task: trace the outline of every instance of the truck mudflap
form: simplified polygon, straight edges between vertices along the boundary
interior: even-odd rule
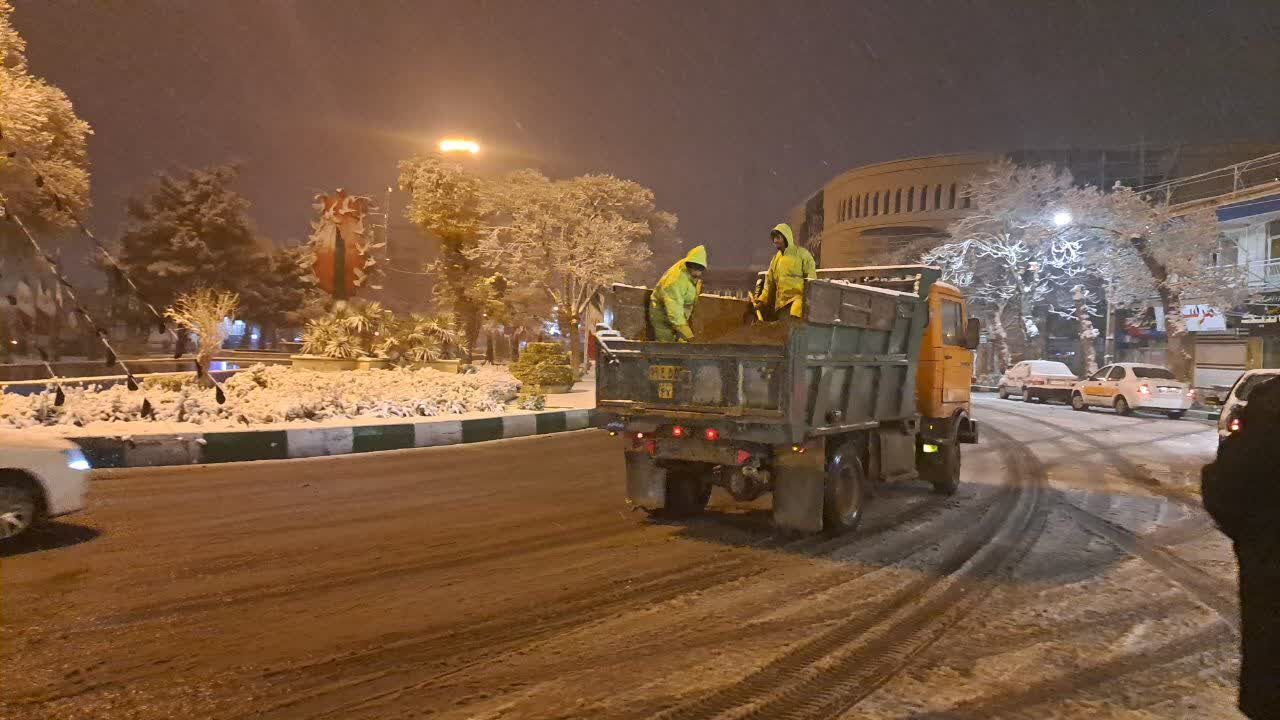
[[[658,510],[665,507],[666,480],[667,472],[665,468],[658,465],[648,453],[642,450],[630,450],[625,452],[626,484],[627,502],[633,506],[649,510]]]
[[[823,531],[823,509],[825,492],[826,462],[823,438],[805,442],[804,452],[782,452],[775,456],[773,490],[773,517],[775,525],[780,528],[794,531],[815,533]]]
[[[962,420],[959,428],[957,438],[960,443],[975,444],[979,443],[979,422],[966,416]]]

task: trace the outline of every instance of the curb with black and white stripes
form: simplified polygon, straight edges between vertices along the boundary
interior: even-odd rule
[[[69,438],[80,445],[94,468],[118,468],[186,465],[330,456],[377,451],[429,447],[488,441],[584,429],[593,426],[595,410],[578,409],[455,420],[438,420],[422,422],[272,430],[257,430],[120,437],[89,437]]]

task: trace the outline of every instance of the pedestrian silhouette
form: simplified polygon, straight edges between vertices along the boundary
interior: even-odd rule
[[[1280,408],[1280,376],[1254,387],[1239,418],[1239,428],[1221,443],[1215,461],[1202,470],[1202,495],[1205,507],[1223,533],[1231,538],[1238,561],[1241,622],[1241,660],[1239,707],[1249,719],[1280,718],[1280,517]]]

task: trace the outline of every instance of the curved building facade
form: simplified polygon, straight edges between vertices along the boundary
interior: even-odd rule
[[[1118,182],[1129,187],[1147,187],[1178,177],[1189,176],[1275,151],[1275,145],[1177,145],[1092,149],[1025,150],[1006,152],[948,154],[884,162],[853,168],[838,175],[790,213],[789,219],[800,240],[817,255],[821,267],[837,267],[870,263],[890,251],[916,240],[946,237],[946,228],[969,208],[964,184],[994,163],[1004,158],[1023,165],[1050,163],[1067,168],[1079,182],[1107,188]]]

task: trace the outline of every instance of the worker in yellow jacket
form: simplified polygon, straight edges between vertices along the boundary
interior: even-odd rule
[[[771,308],[778,319],[787,316],[802,317],[802,300],[804,280],[816,278],[816,264],[811,253],[794,242],[793,231],[788,224],[780,223],[771,230],[771,238],[777,250],[770,263],[761,295],[753,300],[757,308]]]
[[[662,342],[688,341],[694,336],[688,322],[701,288],[701,277],[707,265],[707,254],[704,246],[694,247],[683,259],[670,267],[660,278],[651,295],[648,316],[654,331],[655,340]]]

